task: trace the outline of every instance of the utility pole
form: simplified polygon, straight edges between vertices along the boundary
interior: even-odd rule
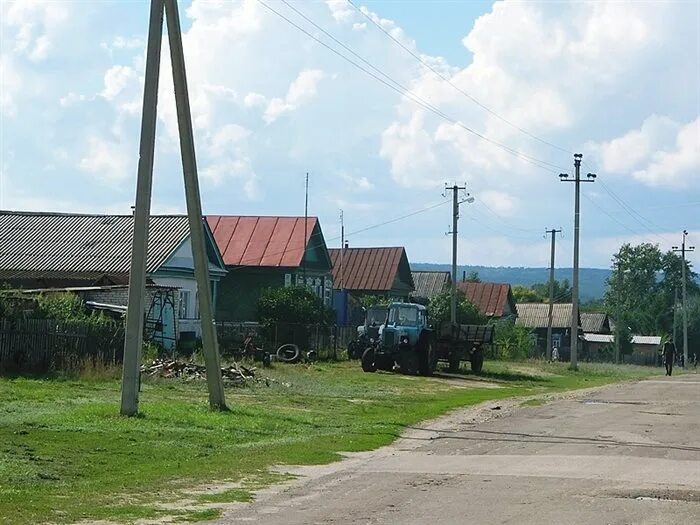
[[[343,210],[340,210],[341,235],[340,254],[340,267],[339,269],[340,283],[338,283],[338,288],[342,294],[344,279],[344,270],[343,265],[344,259],[345,243],[344,214]]]
[[[678,288],[677,285],[674,289],[674,295],[673,318],[673,335],[672,341],[675,348],[677,341],[677,320],[678,298]]]
[[[547,338],[546,357],[547,361],[551,361],[552,341],[553,304],[554,298],[554,276],[555,254],[555,245],[556,233],[561,233],[562,230],[553,229],[551,230],[547,230],[547,234],[551,234],[551,250],[550,263],[549,286],[549,302],[548,317]]]
[[[302,266],[304,285],[308,289],[307,273],[306,268],[306,260],[307,236],[308,210],[308,195],[309,175],[307,171],[305,181],[305,202],[304,225],[304,242],[302,260]]]
[[[616,302],[617,306],[617,310],[616,314],[617,316],[615,340],[615,353],[614,357],[616,365],[620,363],[620,353],[621,345],[620,336],[622,332],[622,296],[623,277],[622,270],[622,259],[618,257],[617,264],[618,298]]]
[[[686,252],[691,252],[695,250],[695,246],[690,246],[686,247],[686,238],[688,234],[687,230],[683,230],[682,244],[680,249],[676,246],[672,247],[673,252],[680,252],[682,255],[682,297],[683,329],[683,363],[685,368],[688,358],[688,330],[687,307],[687,287],[686,264]]]
[[[457,298],[456,294],[457,276],[457,240],[459,212],[459,205],[458,192],[461,190],[466,190],[466,186],[460,186],[456,185],[450,186],[445,186],[445,191],[452,191],[453,203],[453,220],[451,233],[452,237],[452,248],[451,303],[450,318],[452,326],[456,324],[456,312]]]
[[[596,175],[591,173],[587,173],[587,179],[580,179],[580,168],[583,155],[579,153],[574,155],[575,178],[573,180],[569,179],[569,175],[563,173],[559,175],[560,181],[564,182],[571,181],[575,183],[574,236],[573,268],[572,289],[572,316],[570,340],[571,338],[570,367],[573,370],[577,370],[578,331],[579,325],[579,236],[580,210],[580,182],[594,182]]]
[[[196,281],[198,286],[203,348],[206,366],[210,406],[216,409],[226,409],[215,328],[213,321],[213,309],[207,259],[204,238],[204,229],[197,173],[195,152],[179,17],[176,0],[152,0],[150,14],[137,182],[132,253],[130,272],[122,383],[121,414],[131,416],[138,413],[138,394],[143,327],[146,262],[155,141],[158,85],[164,10],[166,15],[171,58],[186,198]]]

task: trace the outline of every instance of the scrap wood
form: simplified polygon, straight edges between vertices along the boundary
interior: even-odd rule
[[[156,359],[150,364],[141,366],[141,372],[151,377],[156,376],[167,378],[183,378],[187,380],[206,378],[206,367],[192,362],[182,362],[171,359]],[[268,378],[255,378],[256,367],[248,367],[236,363],[221,368],[222,379],[240,383],[252,380],[256,382],[265,383],[267,386],[275,380]]]

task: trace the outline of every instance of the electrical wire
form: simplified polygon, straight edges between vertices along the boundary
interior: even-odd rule
[[[390,79],[389,82],[351,59],[336,49],[324,42],[302,27],[266,3],[262,0],[256,0],[263,6],[271,12],[301,32],[361,71],[425,109],[440,117],[450,123],[520,159],[552,173],[559,173],[552,169],[563,170],[561,166],[546,161],[521,152],[502,143],[488,137],[464,124],[460,121],[451,117],[384,73],[380,74]],[[304,15],[300,15],[324,33],[329,34],[314,22]],[[369,64],[368,61],[360,57],[362,61]],[[333,41],[339,42],[334,36]],[[379,69],[372,65],[373,70]],[[353,55],[359,57],[353,50]],[[292,7],[295,12],[300,12]],[[342,43],[346,49],[350,49]]]
[[[489,113],[505,123],[531,138],[553,148],[566,153],[573,154],[570,150],[559,146],[539,137],[510,121],[487,106],[452,82],[450,78],[444,75],[438,70],[425,61],[421,57],[406,46],[378,23],[367,13],[360,8],[351,0],[346,0],[351,6],[394,42],[413,57],[421,64],[450,85],[458,92]]]

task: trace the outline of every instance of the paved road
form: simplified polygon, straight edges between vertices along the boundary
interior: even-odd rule
[[[460,524],[700,524],[700,375],[688,375],[613,386],[568,399],[555,400],[538,407],[496,402],[479,411],[466,410],[413,430],[395,445],[327,466],[302,469],[303,481],[262,495],[255,504],[226,512],[224,523],[303,524]],[[482,422],[486,412],[502,416]],[[502,410],[490,410],[498,404]]]

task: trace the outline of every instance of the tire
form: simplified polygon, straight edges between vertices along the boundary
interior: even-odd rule
[[[354,340],[348,344],[347,352],[348,356],[348,359],[356,359],[361,356],[358,356],[359,348],[359,342]]]
[[[378,370],[382,370],[391,372],[394,368],[394,361],[391,357],[383,356],[381,357],[375,357],[375,365]]]
[[[460,356],[458,351],[454,350],[449,353],[449,361],[448,372],[458,372],[460,368]]]
[[[405,350],[400,353],[398,361],[400,372],[405,375],[415,375],[419,372],[420,366],[420,357],[415,349],[411,349],[409,350]]]
[[[432,343],[427,343],[427,345],[421,350],[419,358],[419,371],[420,375],[428,377],[432,376],[435,370],[437,362],[436,355]]]
[[[479,349],[471,355],[471,368],[474,373],[479,373],[482,371],[484,358],[483,350]]]
[[[369,373],[376,372],[377,368],[375,362],[375,353],[373,348],[368,348],[364,350],[361,358],[361,362],[362,370]]]
[[[276,353],[278,360],[289,363],[294,363],[298,361],[300,357],[300,351],[297,345],[293,344],[284,344],[278,348]]]

